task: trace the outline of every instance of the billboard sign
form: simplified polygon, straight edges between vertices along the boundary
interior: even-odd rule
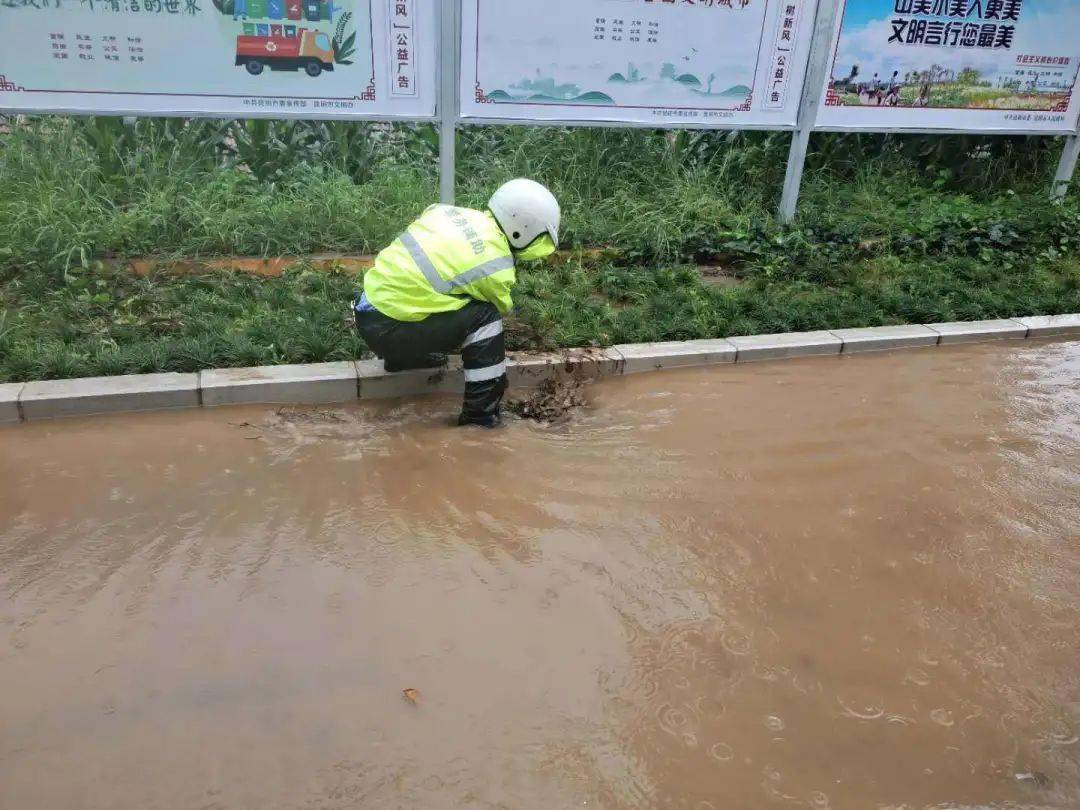
[[[51,112],[298,117],[431,117],[435,110],[435,25],[431,4],[419,0],[0,0],[0,23],[6,42],[0,53],[0,109]]]
[[[782,128],[795,126],[817,0],[476,0],[464,0],[462,31],[462,117],[676,124],[730,128],[745,126]]]
[[[963,130],[1069,131],[1075,129],[1080,101],[1076,88],[1080,54],[1080,4],[1074,0],[841,0],[832,49],[830,69],[816,122],[819,127],[883,129],[903,128]]]

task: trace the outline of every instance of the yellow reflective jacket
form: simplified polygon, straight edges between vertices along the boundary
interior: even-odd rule
[[[420,321],[432,314],[458,310],[474,299],[490,302],[505,316],[514,306],[509,292],[516,281],[514,259],[510,244],[493,216],[487,212],[445,205],[432,205],[392,243],[377,255],[373,268],[364,277],[364,292],[371,305],[388,317],[402,321]]]

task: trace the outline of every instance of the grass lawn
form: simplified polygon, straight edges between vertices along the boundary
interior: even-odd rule
[[[1080,196],[1056,203],[1046,198],[1057,150],[1045,140],[816,135],[798,224],[780,228],[773,219],[788,141],[784,134],[483,128],[464,131],[460,156],[460,203],[479,206],[499,181],[525,174],[550,184],[565,205],[565,242],[572,247],[613,246],[619,257],[523,266],[509,333],[512,348],[522,349],[1080,311]],[[376,252],[437,196],[431,129],[364,125],[143,121],[133,132],[112,121],[53,119],[16,125],[0,137],[0,381],[346,359],[364,352],[347,315],[360,278],[314,271],[300,263],[278,280],[231,274],[137,278],[111,268],[106,258],[145,255],[188,256]],[[696,264],[719,265],[741,282],[723,289],[701,281]]]
[[[927,107],[932,108],[961,108],[1048,111],[1065,99],[1064,93],[1019,93],[1014,90],[955,82],[932,84]],[[919,84],[907,84],[900,89],[899,107],[913,107],[919,95]],[[847,91],[842,97],[843,103],[849,106],[862,106],[859,94]]]

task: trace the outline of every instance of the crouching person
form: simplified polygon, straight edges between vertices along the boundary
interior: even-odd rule
[[[532,180],[518,179],[501,186],[490,199],[486,212],[446,205],[432,205],[391,244],[378,254],[373,268],[365,275],[363,292],[354,305],[356,326],[362,338],[390,372],[443,366],[448,353],[461,349],[466,386],[459,424],[495,427],[501,422],[500,405],[507,386],[502,318],[513,306],[510,292],[516,281],[515,259],[532,260],[546,257],[557,249],[561,210],[550,190]]]

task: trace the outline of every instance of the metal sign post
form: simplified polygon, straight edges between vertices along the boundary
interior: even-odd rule
[[[1080,158],[1080,134],[1074,134],[1067,138],[1054,180],[1053,191],[1054,197],[1063,198],[1067,193]]]
[[[793,133],[778,216],[782,223],[792,223],[796,212],[809,139],[814,127],[822,93],[831,61],[831,46],[840,0],[821,0],[818,6],[801,101],[799,107],[796,129]]]
[[[460,42],[459,27],[460,21],[459,0],[441,0],[439,34],[440,60],[438,111],[440,123],[439,157],[440,169],[440,202],[451,205],[455,203],[456,169],[456,135],[459,101],[459,56]]]

